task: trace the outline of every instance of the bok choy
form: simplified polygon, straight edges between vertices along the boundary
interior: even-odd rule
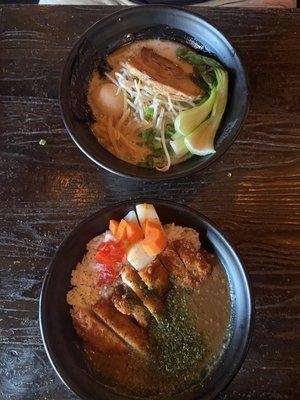
[[[182,135],[187,136],[198,127],[201,122],[202,122],[208,117],[212,110],[214,103],[216,95],[216,88],[213,88],[208,99],[203,103],[197,106],[187,110],[180,112],[175,120],[174,126],[176,131]]]
[[[218,69],[215,71],[217,79],[217,94],[210,117],[199,125],[193,132],[184,139],[184,142],[188,150],[193,154],[204,156],[215,152],[214,145],[214,139],[221,121],[226,105],[227,100],[228,84],[228,76],[226,71],[222,69]]]
[[[177,133],[170,144],[177,156],[181,157],[190,151],[193,154],[204,156],[215,152],[214,145],[214,139],[221,121],[227,103],[228,87],[228,75],[220,63],[208,57],[197,54],[185,48],[180,48],[176,50],[178,58],[182,59],[193,65],[194,74],[193,77],[200,84],[202,83],[209,95],[201,101],[199,105],[188,110],[180,112],[176,118],[174,125]]]

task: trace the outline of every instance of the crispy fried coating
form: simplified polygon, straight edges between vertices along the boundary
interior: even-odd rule
[[[84,309],[79,308],[71,311],[71,315],[73,320],[73,324],[77,334],[83,341],[89,344],[91,348],[97,351],[104,352],[110,354],[119,354],[128,351],[128,348],[124,342],[102,322],[97,319],[92,313]]]
[[[143,281],[150,290],[155,290],[161,295],[167,292],[169,285],[169,274],[157,257],[153,262],[152,262],[145,268],[138,272]]]
[[[184,240],[177,240],[172,243],[175,250],[179,256],[186,268],[197,282],[200,282],[209,276],[212,272],[212,268],[207,259],[201,252],[196,250],[193,245],[189,242]]]
[[[178,286],[188,288],[194,287],[194,281],[192,276],[183,263],[173,247],[171,243],[169,243],[163,252],[159,254],[158,258],[161,262],[165,268],[170,274],[174,280],[174,283]]]
[[[130,296],[120,287],[115,288],[114,292],[111,298],[111,302],[112,301],[117,310],[123,314],[132,316],[142,328],[147,328],[148,325],[149,313],[147,310],[131,290]]]
[[[159,319],[159,316],[163,314],[164,307],[162,302],[160,298],[149,291],[147,287],[141,279],[137,272],[130,266],[125,266],[121,273],[121,276],[123,281],[127,286],[133,290],[133,291],[139,298],[143,304],[156,319]]]
[[[148,337],[145,331],[140,327],[133,322],[130,317],[119,312],[110,301],[111,300],[101,299],[93,308],[94,313],[117,335],[125,342],[135,350],[145,356],[149,355],[148,354],[148,350],[149,346]]]

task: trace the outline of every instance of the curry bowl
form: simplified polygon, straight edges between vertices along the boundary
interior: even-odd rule
[[[82,152],[97,165],[109,171],[122,176],[146,180],[164,180],[182,177],[205,169],[225,152],[235,140],[246,116],[248,104],[248,93],[245,72],[239,56],[236,50],[224,35],[215,27],[198,15],[193,12],[174,7],[159,5],[128,8],[114,13],[100,20],[84,33],[72,49],[66,61],[62,74],[59,99],[63,119],[66,127],[71,137]],[[101,146],[92,132],[90,127],[93,120],[93,114],[87,100],[87,94],[91,76],[105,57],[123,46],[143,40],[158,39],[172,41],[218,60],[228,73],[228,99],[225,111],[214,141],[215,153],[202,156],[193,156],[171,167],[167,172],[161,172],[154,168],[146,168],[126,162],[118,158]]]
[[[76,227],[62,243],[58,249],[48,269],[44,280],[40,297],[39,310],[39,319],[42,338],[49,359],[57,374],[67,387],[82,399],[93,400],[113,399],[111,400],[142,398],[129,395],[102,381],[91,368],[85,356],[82,343],[75,331],[70,314],[70,307],[65,299],[71,287],[70,280],[72,271],[81,260],[86,251],[86,245],[93,238],[106,230],[110,219],[119,220],[137,204],[136,200],[123,202],[103,209],[87,218]],[[213,368],[199,371],[199,379],[196,383],[172,396],[171,399],[212,399],[224,389],[238,372],[246,355],[251,335],[253,320],[253,300],[248,276],[238,253],[219,228],[201,214],[190,208],[173,202],[150,199],[141,199],[141,202],[152,203],[157,211],[163,224],[172,223],[193,228],[200,234],[202,245],[206,250],[215,255],[228,282],[231,303],[228,336],[224,350]],[[153,400],[162,398],[154,395]]]

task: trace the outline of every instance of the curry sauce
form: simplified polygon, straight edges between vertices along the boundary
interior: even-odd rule
[[[158,397],[162,398],[183,390],[200,381],[214,366],[222,355],[229,337],[230,317],[231,309],[230,292],[227,280],[222,267],[213,259],[213,271],[210,277],[197,286],[194,290],[172,287],[166,297],[169,324],[164,325],[163,321],[158,325],[154,320],[149,329],[149,334],[152,338],[150,351],[152,355],[147,362],[132,351],[120,355],[109,355],[97,352],[86,346],[86,353],[94,371],[102,381],[116,392],[143,397]]]

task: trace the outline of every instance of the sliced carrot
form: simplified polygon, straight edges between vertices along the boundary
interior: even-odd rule
[[[145,236],[146,238],[151,236],[152,234],[160,232],[161,233],[165,236],[165,233],[160,223],[149,220],[146,220],[145,223]]]
[[[115,220],[111,219],[109,222],[109,229],[112,233],[115,236],[117,232],[119,226],[119,222]]]
[[[127,238],[126,230],[127,226],[127,222],[123,219],[122,219],[119,224],[117,230],[116,234],[113,236],[115,236],[117,240],[126,240]]]
[[[133,244],[140,240],[141,239],[145,238],[144,237],[143,231],[139,224],[132,222],[127,222],[126,232],[127,234],[127,239]]]
[[[164,231],[161,225],[157,223],[146,220],[145,225],[145,238],[142,242],[143,247],[147,254],[151,256],[155,256],[162,252],[166,246],[167,242],[167,239]]]

